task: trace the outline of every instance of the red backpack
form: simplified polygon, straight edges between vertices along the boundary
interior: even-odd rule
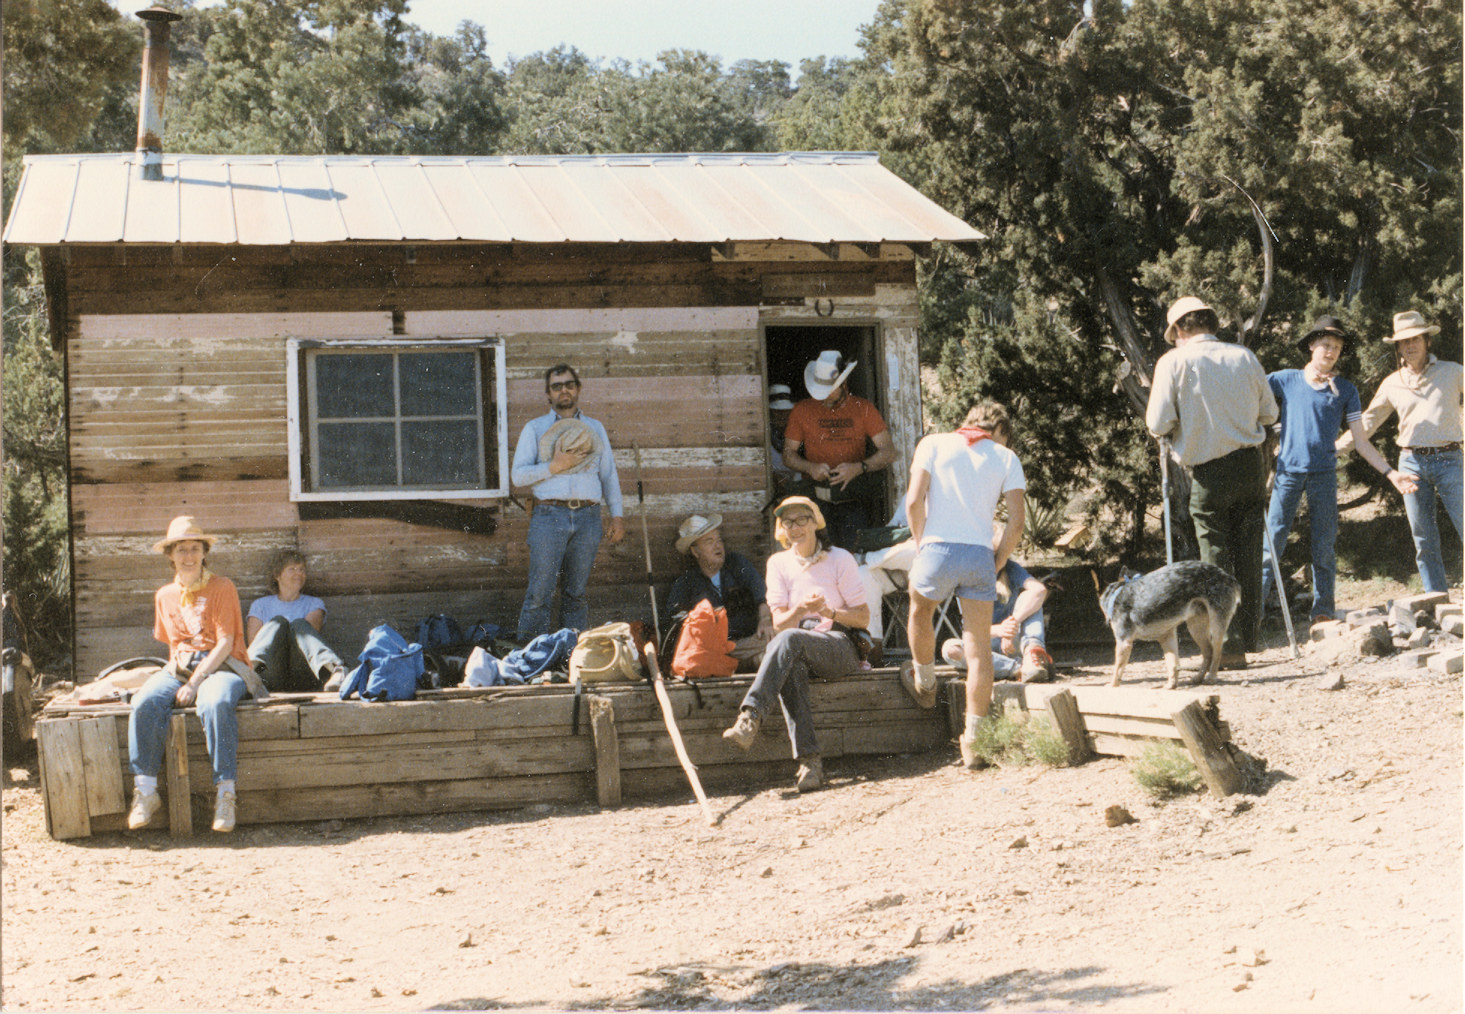
[[[707,599],[703,599],[689,611],[682,625],[671,665],[671,673],[682,678],[699,678],[729,676],[736,671],[739,661],[730,654],[735,645],[728,637],[729,620],[724,607],[713,607]]]

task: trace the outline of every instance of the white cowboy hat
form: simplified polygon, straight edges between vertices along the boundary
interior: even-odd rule
[[[539,440],[538,457],[540,462],[548,462],[558,450],[574,450],[585,449],[590,452],[580,463],[558,474],[569,475],[596,468],[601,448],[599,439],[594,430],[580,419],[572,417],[557,420]]]
[[[719,514],[713,514],[708,517],[694,514],[685,519],[679,526],[678,532],[679,536],[676,542],[677,551],[683,554],[689,553],[691,545],[699,539],[720,527],[723,522],[723,516]]]
[[[1438,333],[1440,329],[1438,325],[1428,325],[1423,315],[1416,311],[1411,310],[1395,314],[1393,318],[1394,332],[1392,336],[1386,337],[1384,341],[1392,343],[1402,341],[1420,335],[1429,335]]]
[[[204,543],[207,549],[211,550],[217,537],[203,532],[193,516],[182,515],[174,518],[170,523],[165,537],[153,546],[155,552],[167,554],[174,544],[183,541],[198,541]]]
[[[771,384],[767,390],[769,401],[768,406],[769,410],[791,410],[794,406],[791,396],[792,392],[788,385],[782,384]]]
[[[810,396],[817,400],[824,400],[845,381],[857,364],[856,360],[846,362],[842,352],[827,350],[820,353],[818,358],[809,362],[804,370],[804,384]]]
[[[1196,297],[1188,296],[1179,299],[1170,307],[1167,313],[1167,328],[1164,334],[1164,340],[1169,344],[1174,345],[1177,338],[1176,323],[1187,314],[1202,310],[1213,310],[1208,304]]]

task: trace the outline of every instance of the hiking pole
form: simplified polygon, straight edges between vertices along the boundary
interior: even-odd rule
[[[636,485],[638,501],[640,508],[641,520],[646,561],[646,574],[653,621],[653,628],[656,644],[660,645],[661,637],[653,574],[652,559],[649,543],[648,526],[642,475],[641,457],[638,442],[632,441],[636,467]]]
[[[675,719],[670,698],[665,686],[657,659],[657,646],[648,642],[642,648],[665,723],[679,761],[689,781],[709,827],[715,827],[719,821],[712,812],[696,770],[687,753]]]
[[[1167,438],[1161,437],[1159,441],[1160,461],[1162,480],[1163,521],[1166,549],[1166,561],[1168,565],[1173,563],[1173,546],[1171,524],[1169,470],[1169,461],[1170,453],[1169,442]]]
[[[1282,577],[1279,560],[1269,532],[1265,529],[1265,518],[1263,524],[1263,535],[1266,542],[1267,554],[1271,562],[1274,580],[1276,584],[1284,623],[1293,657],[1300,658],[1300,653],[1298,649]]]

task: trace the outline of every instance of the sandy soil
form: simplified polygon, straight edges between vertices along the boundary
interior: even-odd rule
[[[390,1010],[524,1008],[1107,1010],[1120,1011],[1460,1011],[1462,1000],[1462,681],[1391,658],[1343,666],[1344,689],[1319,690],[1319,665],[1293,659],[1278,638],[1251,670],[1221,674],[1221,711],[1240,747],[1267,763],[1254,791],[1217,801],[1203,794],[1153,803],[1121,760],[1101,759],[1077,768],[959,769],[954,748],[939,755],[831,765],[833,788],[803,798],[780,786],[713,798],[723,823],[710,830],[689,798],[610,811],[546,805],[509,813],[256,826],[179,843],[156,831],[54,843],[45,834],[34,768],[9,771],[3,798],[3,1007],[8,1010]],[[1073,682],[1101,682],[1105,660],[1096,648]],[[1108,828],[1103,814],[1109,804],[1124,805],[1137,821]],[[1131,666],[1132,682],[1158,684],[1158,661]]]

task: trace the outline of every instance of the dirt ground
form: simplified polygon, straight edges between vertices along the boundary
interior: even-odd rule
[[[255,826],[178,843],[161,830],[55,843],[46,836],[35,768],[10,770],[3,795],[3,1007],[7,1010],[391,1011],[532,1008],[1064,1010],[1251,1012],[1452,1012],[1462,1008],[1462,680],[1388,658],[1342,666],[1343,689],[1321,690],[1318,663],[1295,660],[1276,634],[1248,671],[1224,673],[1217,691],[1235,743],[1267,765],[1254,791],[1217,801],[1203,794],[1153,803],[1120,759],[1099,759],[1077,768],[960,769],[954,748],[937,755],[830,764],[832,788],[802,798],[780,785],[712,799],[722,824],[709,830],[690,797],[608,811],[545,805],[507,813]],[[1103,681],[1106,650],[1093,648],[1071,682]],[[1158,685],[1160,664],[1154,651],[1129,670],[1132,683]],[[1136,822],[1108,828],[1103,813],[1113,803],[1128,808]]]

